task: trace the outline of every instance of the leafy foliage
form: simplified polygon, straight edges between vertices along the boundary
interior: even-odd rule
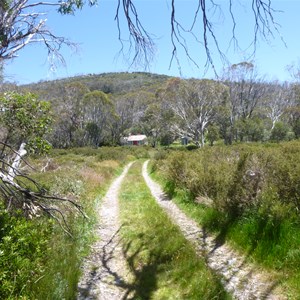
[[[56,192],[75,200],[82,206],[89,219],[84,219],[81,215],[67,209],[63,210],[73,237],[65,234],[57,223],[45,216],[41,216],[31,220],[16,213],[12,215],[7,212],[1,204],[0,213],[0,299],[75,299],[78,279],[80,275],[80,267],[83,257],[90,251],[89,247],[93,239],[93,227],[96,221],[95,208],[115,174],[119,172],[122,164],[136,156],[145,156],[146,150],[139,149],[134,152],[129,149],[125,150],[121,148],[104,148],[100,151],[92,148],[83,148],[71,150],[53,150],[48,158],[44,157],[30,157],[30,163],[37,169],[45,168],[45,172],[41,173],[28,169],[31,177],[38,181],[43,188],[51,193]]]
[[[270,139],[277,142],[286,140],[287,138],[288,133],[289,129],[287,125],[282,122],[276,122],[274,126],[274,127],[271,132]]]
[[[3,299],[10,299],[14,298],[13,295],[22,295],[23,291],[33,286],[38,279],[45,273],[45,253],[47,253],[47,245],[49,241],[49,236],[51,232],[51,223],[46,224],[39,220],[29,221],[20,216],[12,216],[9,214],[2,208],[0,212],[0,225],[1,229],[0,234],[0,266],[1,270],[0,277],[0,297]]]
[[[14,92],[8,92],[0,97],[0,123],[2,124],[1,133],[4,142],[18,147],[23,141],[28,145],[28,149],[33,152],[46,152],[50,146],[43,138],[44,136],[50,129],[52,119],[50,112],[50,102],[39,101],[35,95],[30,93],[22,94]]]

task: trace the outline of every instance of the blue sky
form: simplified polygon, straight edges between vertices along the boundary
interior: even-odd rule
[[[142,68],[129,68],[130,63],[117,55],[120,49],[116,24],[114,19],[116,10],[116,0],[100,0],[98,7],[87,7],[72,16],[62,16],[55,12],[49,12],[47,25],[57,35],[66,37],[78,44],[78,51],[75,52],[65,47],[62,51],[66,61],[66,66],[61,66],[57,68],[56,72],[52,72],[47,61],[47,52],[43,46],[32,45],[19,52],[19,56],[6,64],[5,69],[6,80],[13,81],[21,84],[91,73],[95,74],[109,72],[136,71],[143,71]],[[187,36],[187,42],[191,55],[200,68],[198,68],[188,60],[183,50],[179,51],[180,70],[175,61],[169,69],[172,50],[170,38],[170,0],[136,0],[135,2],[144,26],[154,37],[156,44],[156,52],[154,60],[147,71],[155,73],[177,76],[201,78],[206,77],[213,78],[214,74],[211,68],[205,73],[206,56],[202,46],[193,39]],[[271,80],[289,80],[290,76],[286,70],[286,66],[292,64],[297,65],[300,54],[300,40],[296,31],[300,26],[300,1],[278,0],[272,0],[273,8],[283,11],[274,13],[275,20],[280,24],[280,33],[284,39],[287,46],[280,40],[280,35],[276,34],[274,40],[271,36],[268,43],[260,39],[257,47],[254,62],[260,74]],[[237,37],[240,43],[241,50],[234,50],[230,41],[232,24],[228,12],[228,1],[224,0],[214,1],[221,4],[223,14],[219,11],[214,11],[213,20],[214,29],[219,42],[220,47],[225,53],[230,63],[237,63],[248,59],[251,50],[246,50],[251,42],[253,35],[253,16],[250,10],[250,1],[234,0],[234,8],[237,24]],[[176,10],[179,21],[188,26],[192,23],[192,12],[195,8],[195,0],[176,0]],[[216,49],[212,47],[212,55],[217,70],[220,74],[223,66]],[[127,36],[125,23],[121,23],[124,40]],[[196,33],[202,34],[199,21],[196,28]]]

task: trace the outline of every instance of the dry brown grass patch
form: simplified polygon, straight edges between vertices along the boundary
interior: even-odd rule
[[[103,175],[97,172],[91,168],[89,167],[85,167],[80,171],[80,175],[82,176],[84,180],[89,182],[89,184],[98,185],[103,183],[104,182],[104,178]]]

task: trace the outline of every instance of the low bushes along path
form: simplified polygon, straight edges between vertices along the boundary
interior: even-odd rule
[[[214,237],[208,234],[195,222],[189,218],[178,208],[174,202],[170,201],[163,192],[160,186],[149,177],[147,170],[148,160],[143,165],[142,174],[153,196],[161,207],[165,210],[173,222],[179,226],[184,235],[195,247],[196,252],[200,255],[205,257],[209,268],[213,269],[222,279],[225,289],[232,294],[233,298],[242,300],[259,299],[279,300],[287,299],[276,291],[276,283],[273,283],[269,274],[247,263],[245,258],[233,250],[226,244],[218,245]],[[90,299],[113,300],[126,299],[128,295],[127,290],[130,280],[130,274],[127,268],[125,259],[122,253],[122,247],[118,233],[120,227],[118,219],[118,192],[125,176],[132,163],[126,166],[122,174],[113,182],[104,199],[99,210],[99,217],[100,223],[96,233],[99,239],[93,246],[92,252],[90,256],[87,260],[83,268],[83,275],[78,286],[79,291],[78,299]]]

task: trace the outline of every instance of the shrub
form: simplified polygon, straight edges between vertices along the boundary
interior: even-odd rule
[[[196,150],[200,148],[198,146],[193,144],[190,144],[186,146],[186,149],[190,151],[192,150]]]
[[[198,211],[193,213],[205,228],[217,232],[217,238],[222,242],[229,239],[245,251],[248,255],[269,268],[276,270],[277,275],[291,293],[293,299],[299,299],[294,296],[300,294],[299,280],[300,276],[300,253],[299,249],[300,237],[300,223],[299,219],[300,205],[300,141],[295,141],[278,144],[243,144],[227,147],[218,146],[205,148],[195,152],[175,152],[168,154],[166,158],[159,161],[158,167],[167,182],[166,189],[177,196],[176,200],[183,209]],[[213,201],[213,207],[205,207],[194,200],[198,196],[210,197]]]
[[[3,210],[0,211],[0,224],[1,228],[0,235],[0,267],[1,271],[0,276],[0,299],[8,299],[13,295],[19,298],[25,290],[31,287],[45,272],[44,266],[45,260],[44,254],[47,249],[48,240],[50,239],[51,228],[50,224],[44,223],[39,220],[28,220],[21,216],[12,216]]]
[[[200,149],[195,152],[189,152],[173,151],[165,155],[159,164],[164,171],[164,174],[168,182],[172,184],[177,189],[183,189],[189,191],[194,199],[198,196],[209,197],[213,199],[215,204],[218,209],[235,214],[241,214],[252,207],[260,205],[264,200],[262,195],[267,188],[274,190],[280,202],[294,205],[298,209],[300,209],[300,142],[291,142],[276,147],[268,145],[239,145],[230,147],[222,146]]]
[[[285,123],[281,122],[276,122],[273,129],[272,129],[270,137],[270,140],[273,141],[277,142],[282,141],[287,139],[288,131],[289,133],[289,128]]]
[[[207,131],[206,137],[208,141],[209,141],[211,146],[213,146],[214,142],[218,140],[220,136],[219,133],[220,130],[218,126],[214,124],[208,126]]]
[[[39,182],[44,188],[52,193],[58,193],[79,202],[84,208],[85,213],[89,216],[88,220],[83,218],[80,214],[75,213],[71,208],[55,203],[55,208],[59,207],[64,214],[70,230],[73,236],[72,238],[63,231],[57,222],[50,220],[45,216],[31,220],[25,219],[18,215],[8,215],[0,206],[0,299],[76,299],[77,284],[80,273],[80,266],[83,256],[87,254],[91,242],[93,238],[93,227],[96,221],[95,205],[114,175],[119,171],[121,162],[119,161],[120,157],[125,160],[128,152],[125,148],[125,155],[122,154],[123,148],[118,149],[113,149],[113,154],[119,159],[115,161],[109,160],[98,160],[99,149],[79,149],[52,151],[56,154],[50,158],[52,167],[46,172],[30,174],[30,176]],[[37,169],[41,169],[46,164],[46,159],[32,157],[30,163]],[[108,148],[103,150],[109,158],[110,152]],[[31,168],[27,170],[32,172]]]

